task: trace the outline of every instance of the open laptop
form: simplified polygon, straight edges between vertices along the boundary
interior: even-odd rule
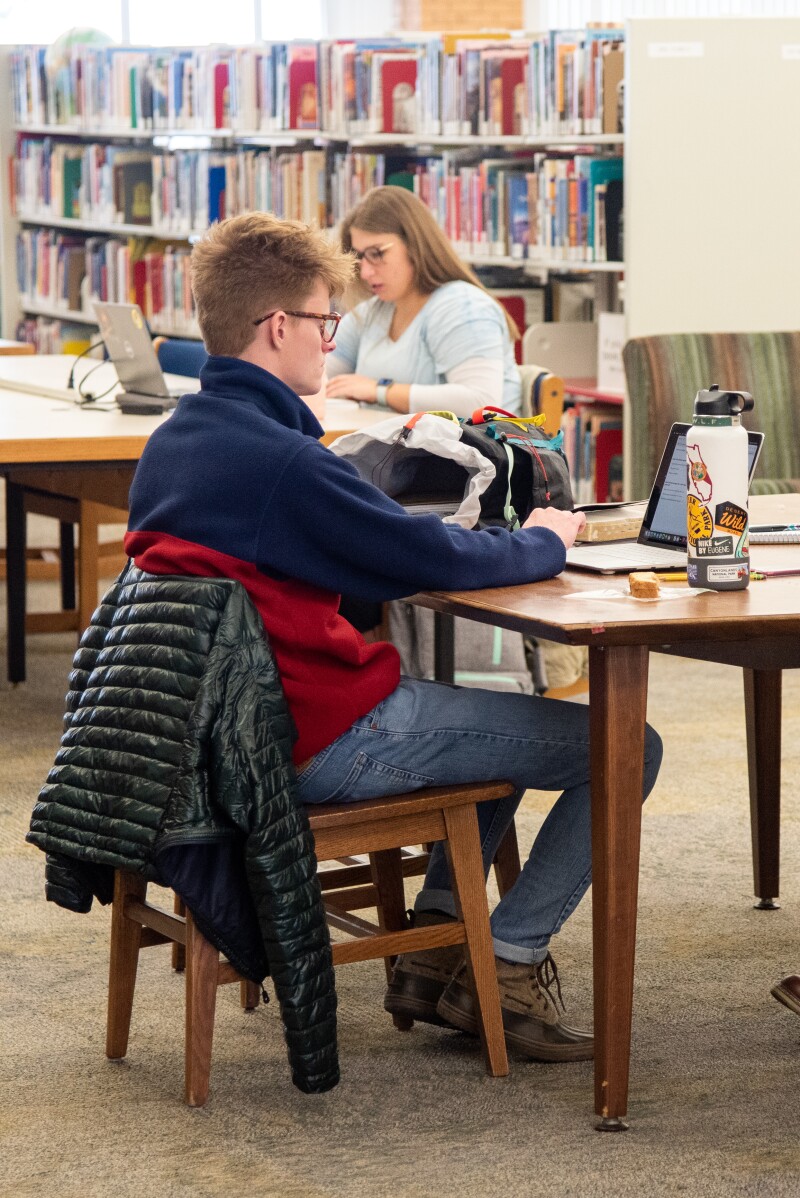
[[[138,305],[96,301],[94,305],[100,333],[111,361],[116,369],[123,390],[117,397],[117,402],[122,411],[155,414],[174,407],[184,390],[170,391],[165,380],[143,315]]]
[[[567,566],[605,573],[624,572],[643,569],[687,570],[687,531],[686,522],[687,466],[686,438],[690,425],[676,422],[671,428],[648,501],[638,540],[580,544],[567,550]],[[763,433],[748,432],[748,469],[751,480],[763,442]]]

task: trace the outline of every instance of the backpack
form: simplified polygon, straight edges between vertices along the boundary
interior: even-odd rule
[[[470,528],[497,526],[518,529],[535,507],[553,506],[569,511],[574,507],[567,462],[562,447],[562,433],[552,438],[541,429],[542,417],[515,417],[499,408],[485,407],[465,421],[448,412],[425,412],[396,416],[338,439],[330,447],[333,452],[351,462],[360,476],[414,512],[437,512],[445,520]]]

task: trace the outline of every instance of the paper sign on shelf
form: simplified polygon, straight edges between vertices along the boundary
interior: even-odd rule
[[[598,313],[598,390],[603,391],[625,393],[625,379],[622,352],[625,341],[625,315],[616,313]]]

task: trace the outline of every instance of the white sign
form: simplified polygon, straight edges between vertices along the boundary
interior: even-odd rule
[[[699,58],[704,56],[704,42],[653,42],[648,44],[648,53],[650,57],[659,58]]]
[[[622,394],[625,390],[625,377],[622,356],[622,351],[625,341],[625,315],[616,313],[600,313],[598,317],[598,390]]]

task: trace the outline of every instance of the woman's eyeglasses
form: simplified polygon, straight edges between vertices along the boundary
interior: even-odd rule
[[[294,311],[277,309],[254,321],[254,325],[259,325],[283,310],[285,315],[299,318],[312,319],[320,322],[320,332],[323,343],[329,343],[334,339],[339,324],[342,318],[341,314],[333,312],[329,313],[321,313]]]
[[[395,243],[388,243],[383,246],[371,246],[362,251],[354,251],[354,257],[359,262],[365,260],[370,265],[375,266],[381,263],[386,252]]]

